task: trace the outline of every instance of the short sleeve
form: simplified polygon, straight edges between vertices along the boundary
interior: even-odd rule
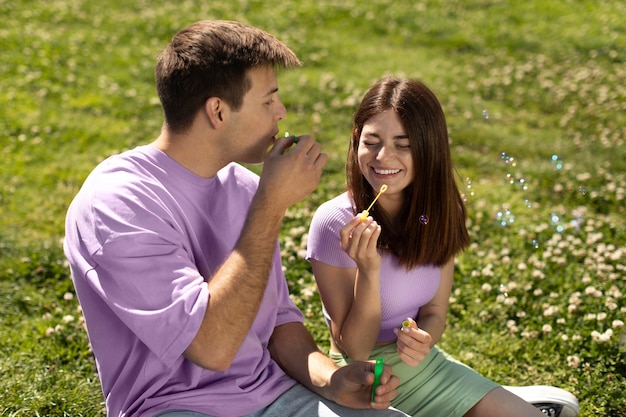
[[[99,211],[96,216],[96,231],[101,236],[102,248],[92,256],[97,265],[86,277],[96,291],[102,294],[102,298],[116,315],[151,350],[159,357],[168,362],[181,355],[195,335],[204,315],[208,298],[208,290],[203,278],[193,263],[193,257],[179,230],[162,220],[166,215],[158,211],[156,203],[151,210],[120,197],[114,210]],[[132,222],[122,218],[124,214],[132,217]]]
[[[329,265],[342,268],[356,268],[355,262],[341,249],[340,231],[354,216],[352,208],[348,197],[345,193],[337,197],[322,204],[317,210],[313,217],[309,231],[307,247],[307,260],[314,259]]]

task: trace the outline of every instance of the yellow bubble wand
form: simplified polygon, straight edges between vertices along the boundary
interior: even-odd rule
[[[368,208],[363,212],[360,215],[361,222],[362,221],[366,220],[369,214],[369,210],[370,210],[381,195],[383,193],[387,190],[388,186],[384,183],[381,187],[379,192]]]

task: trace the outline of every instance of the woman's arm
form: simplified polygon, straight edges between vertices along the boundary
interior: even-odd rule
[[[440,339],[446,327],[446,319],[453,282],[454,270],[454,258],[451,258],[441,269],[441,276],[439,288],[437,292],[431,301],[425,305],[421,307],[417,319],[417,326],[430,334],[431,338],[430,346],[434,346]]]
[[[377,240],[380,234],[380,227],[369,218],[363,222],[356,216],[340,231],[342,248],[356,263],[358,268],[339,268],[311,259],[312,268],[317,283],[322,301],[331,319],[331,329],[333,338],[339,347],[353,360],[365,360],[369,357],[371,350],[375,343],[380,329],[381,316],[380,293],[380,268],[381,258],[376,247]]]
[[[453,280],[454,266],[454,258],[451,258],[441,269],[441,275],[440,284],[437,292],[431,301],[425,305],[421,307],[417,318],[417,322],[412,322],[410,327],[401,330],[397,332],[398,339],[397,344],[398,353],[401,359],[409,366],[416,366],[428,355],[430,348],[438,342],[443,334],[446,324],[446,317]]]

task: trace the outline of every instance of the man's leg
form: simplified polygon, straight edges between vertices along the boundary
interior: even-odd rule
[[[380,410],[364,409],[354,409],[341,406],[316,394],[300,384],[298,384],[286,392],[273,403],[264,409],[245,417],[283,417],[287,416],[294,417],[409,417],[409,416],[395,409]]]

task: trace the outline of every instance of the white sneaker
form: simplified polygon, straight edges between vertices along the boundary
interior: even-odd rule
[[[575,396],[564,390],[553,386],[537,385],[532,386],[503,386],[503,388],[535,406],[548,416],[553,417],[577,417],[579,414],[579,403]]]

